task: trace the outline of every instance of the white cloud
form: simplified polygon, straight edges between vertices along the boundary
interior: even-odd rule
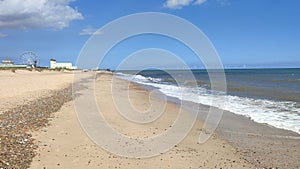
[[[168,0],[164,3],[164,7],[172,9],[179,9],[183,7],[184,6],[186,6],[190,4],[193,0]]]
[[[72,20],[83,19],[83,15],[75,9],[68,5],[74,0],[0,0],[0,28],[17,28],[21,29],[36,28],[47,28],[62,29],[68,26]]]
[[[206,2],[206,0],[197,0],[193,3],[199,5],[200,5]]]
[[[88,27],[83,29],[79,34],[80,35],[100,35],[103,33],[100,31],[96,31],[99,30],[90,26],[88,26]]]
[[[9,35],[0,33],[0,38],[3,38],[8,36]]]
[[[205,2],[207,1],[205,0],[168,0],[164,3],[164,7],[172,9],[180,9],[185,6],[187,6],[191,4],[199,5],[204,3]]]

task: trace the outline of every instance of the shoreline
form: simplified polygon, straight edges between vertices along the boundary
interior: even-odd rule
[[[82,129],[77,118],[74,108],[74,101],[66,99],[61,105],[60,109],[55,109],[47,118],[48,124],[31,133],[27,133],[30,138],[23,138],[29,140],[28,145],[35,149],[37,154],[30,165],[30,168],[41,168],[45,167],[49,168],[107,168],[111,167],[124,168],[159,167],[164,166],[164,168],[180,168],[188,166],[192,168],[212,168],[216,167],[229,168],[277,168],[296,168],[300,166],[299,157],[300,142],[298,134],[263,124],[257,123],[246,117],[225,111],[216,132],[207,142],[202,145],[197,143],[197,139],[201,130],[206,114],[208,106],[201,105],[198,119],[188,136],[179,144],[169,151],[159,156],[148,159],[132,159],[116,156],[107,152],[93,143]],[[141,125],[127,124],[128,122],[115,112],[109,88],[113,74],[109,73],[98,73],[96,81],[96,94],[97,102],[102,108],[105,113],[105,118],[116,129],[124,134],[133,137],[144,137],[153,136],[162,132],[172,123],[178,110],[178,105],[173,101],[168,98],[167,109],[167,114],[159,118],[160,122],[155,122],[148,127]],[[51,80],[44,88],[59,90],[67,84],[71,84],[73,79],[73,75],[61,73],[63,72],[46,74],[47,78],[40,78],[44,75],[39,72],[30,80],[21,77],[37,73],[24,73],[23,71],[17,79],[21,82],[26,82],[37,78],[39,83]],[[143,110],[147,109],[150,105],[148,101],[150,93],[143,85],[131,83],[130,90],[131,88],[133,102],[137,108]],[[25,97],[21,97],[26,90],[24,88],[12,99],[8,99],[8,103],[15,105],[25,105],[31,101],[24,102]],[[50,90],[41,90],[36,84],[37,88],[31,87],[33,96],[36,92],[36,97],[31,98],[33,102],[37,99],[43,100],[48,95]],[[116,83],[117,96],[124,97],[125,86],[129,81],[119,79]],[[153,103],[155,107],[159,107],[161,103],[158,98],[154,98]],[[3,158],[3,152],[0,156],[0,167],[6,162]],[[82,75],[95,74],[91,72],[86,72]],[[5,110],[18,110],[9,107]],[[16,104],[15,100],[19,100],[21,104]],[[50,96],[59,97],[58,93]],[[40,91],[44,95],[37,95]],[[6,73],[0,75],[7,77]],[[25,85],[30,87],[30,83]],[[187,112],[189,108],[184,108]]]
[[[260,123],[255,121],[244,115],[236,114],[229,111],[223,110],[223,115],[219,124],[215,132],[216,132],[217,136],[227,141],[228,143],[236,148],[237,152],[240,152],[245,160],[259,168],[300,168],[299,156],[300,158],[300,134],[293,131],[279,128],[270,125],[265,123]],[[200,108],[197,119],[204,123],[209,107],[209,106],[201,104],[198,104]],[[168,101],[180,106],[181,100],[170,96],[166,96]],[[146,90],[151,91],[154,87],[132,82],[137,85]],[[183,109],[189,111],[189,107],[183,107]],[[185,101],[191,104],[197,104],[190,101]],[[156,97],[159,99],[161,97]]]
[[[233,147],[223,140],[214,135],[203,145],[196,143],[201,129],[202,123],[198,120],[189,134],[184,140],[169,151],[158,156],[144,159],[135,159],[117,156],[106,151],[94,144],[86,135],[81,128],[74,111],[73,102],[69,102],[64,105],[62,109],[55,113],[55,118],[52,120],[51,125],[46,128],[47,132],[39,133],[35,133],[35,137],[40,140],[39,147],[39,155],[34,158],[31,168],[101,168],[179,168],[212,168],[216,167],[221,168],[256,168],[248,163],[237,153]],[[113,105],[110,90],[112,74],[100,74],[96,80],[95,92],[97,101],[105,118],[113,128],[122,133],[133,138],[138,137],[144,138],[150,136],[154,136],[166,130],[172,123],[176,114],[179,109],[174,103],[166,103],[166,114],[162,115],[159,120],[147,125],[139,125],[130,123],[118,114]],[[132,85],[130,88],[132,102],[138,109],[145,110],[149,105],[148,100],[149,92],[137,86]],[[116,97],[122,97],[125,93],[124,87],[128,81],[120,80],[116,81]],[[162,103],[158,100],[153,100],[152,104],[156,107]]]

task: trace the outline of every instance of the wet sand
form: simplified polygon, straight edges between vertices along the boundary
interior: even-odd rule
[[[228,111],[224,111],[222,118],[216,131],[216,134],[221,138],[227,141],[236,148],[237,152],[241,154],[245,160],[252,164],[257,168],[296,168],[296,169],[300,167],[300,135],[292,131],[285,130],[281,129],[265,124],[255,122],[247,117],[241,115],[237,115]],[[209,107],[202,104],[200,111],[204,113],[198,113],[198,118],[203,121],[205,120]]]
[[[237,115],[230,112],[225,112],[219,125],[217,132],[220,137],[225,139],[229,141],[243,156],[246,160],[255,165],[259,168],[265,167],[266,168],[296,168],[296,169],[300,167],[300,135],[294,132],[276,128],[270,125],[257,123],[250,119],[246,117]]]
[[[227,142],[214,135],[204,144],[198,144],[197,141],[201,129],[202,123],[198,120],[188,136],[179,144],[169,151],[159,156],[142,159],[129,158],[117,156],[108,152],[97,146],[88,138],[81,128],[77,120],[74,110],[73,103],[69,101],[60,111],[56,113],[54,118],[49,127],[45,128],[46,132],[35,133],[35,137],[40,141],[38,150],[39,154],[34,159],[31,168],[129,168],[209,168],[255,168],[251,164],[247,163],[236,151],[234,147],[230,146]],[[128,136],[135,137],[144,137],[156,135],[168,128],[176,116],[178,111],[178,106],[172,103],[167,103],[164,115],[160,117],[157,121],[148,125],[139,125],[134,123],[130,123],[118,114],[112,100],[111,85],[112,74],[101,74],[96,81],[96,94],[97,102],[102,112],[106,119],[113,128]],[[148,98],[149,92],[135,85],[131,85],[130,96],[131,101],[137,109],[143,110],[149,106]],[[117,79],[115,88],[116,92],[114,97],[123,97],[126,91],[127,81]],[[161,106],[162,102],[158,100],[152,102],[155,108]]]
[[[30,165],[30,168],[264,168],[300,168],[299,152],[300,146],[299,134],[256,123],[246,117],[233,114],[229,112],[224,113],[216,134],[203,144],[198,144],[197,140],[202,129],[202,120],[206,118],[207,106],[200,106],[200,112],[199,119],[185,139],[169,151],[159,156],[143,159],[134,159],[116,156],[102,149],[91,141],[81,127],[75,112],[74,103],[71,99],[70,85],[73,79],[72,72],[34,72],[20,71],[15,73],[3,71],[0,74],[1,79],[5,79],[5,83],[0,83],[2,95],[0,97],[2,110],[0,114],[2,133],[7,131],[11,135],[16,134],[7,130],[7,117],[3,113],[7,115],[14,114],[14,117],[21,115],[26,119],[33,118],[37,120],[26,129],[27,124],[21,125],[23,135],[18,135],[12,143],[14,148],[5,150],[8,141],[2,138],[10,139],[12,137],[1,137],[0,167],[8,167],[6,163],[12,164],[21,158],[20,154],[26,152],[30,154],[14,168],[21,168],[21,164],[26,167]],[[148,125],[139,125],[130,123],[118,114],[112,99],[111,86],[112,74],[99,74],[96,79],[95,94],[97,102],[105,118],[114,129],[130,137],[145,137],[157,135],[169,128],[176,117],[179,107],[175,103],[167,102],[165,112],[157,121]],[[164,106],[162,101],[152,97],[150,105],[149,98],[150,93],[138,85],[130,84],[130,101],[139,110],[147,110],[149,106],[160,107]],[[117,78],[114,96],[122,99],[126,93],[126,81]],[[26,116],[28,105],[34,107],[32,115],[39,115],[42,111],[44,116]],[[53,100],[54,108],[46,104],[41,104],[41,100],[48,99]],[[90,72],[85,72],[83,77],[92,75]],[[18,118],[13,118],[13,123],[20,122]],[[13,155],[17,157],[8,159],[6,155]],[[27,146],[31,151],[25,151]],[[26,108],[20,110],[22,106]]]

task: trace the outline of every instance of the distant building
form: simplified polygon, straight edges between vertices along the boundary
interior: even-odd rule
[[[77,67],[72,65],[72,63],[57,63],[55,59],[51,59],[50,62],[50,68],[52,69],[56,69],[60,68],[65,69],[77,69]]]
[[[14,64],[13,60],[9,59],[6,59],[2,60],[2,61],[0,65],[0,68],[28,68],[28,65],[18,64]]]
[[[10,59],[4,59],[3,61],[2,59],[2,64],[5,65],[14,65],[14,62]]]

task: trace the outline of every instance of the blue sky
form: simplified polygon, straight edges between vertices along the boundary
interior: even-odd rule
[[[131,14],[143,12],[160,12],[172,14],[185,19],[195,25],[206,34],[215,47],[225,67],[229,68],[244,67],[300,67],[300,0],[251,0],[247,1],[233,0],[130,0],[108,0],[94,1],[78,0],[74,1],[70,0],[2,0],[0,4],[0,59],[10,58],[17,62],[20,54],[28,50],[36,52],[40,58],[40,65],[49,67],[49,59],[54,58],[59,61],[67,61],[75,63],[82,47],[94,31],[108,23],[120,17]],[[174,40],[163,37],[146,35],[142,37],[133,37],[117,45],[108,55],[100,67],[114,69],[123,58],[136,51],[147,48],[161,48],[177,54],[191,66],[196,68],[201,66],[190,51]]]

